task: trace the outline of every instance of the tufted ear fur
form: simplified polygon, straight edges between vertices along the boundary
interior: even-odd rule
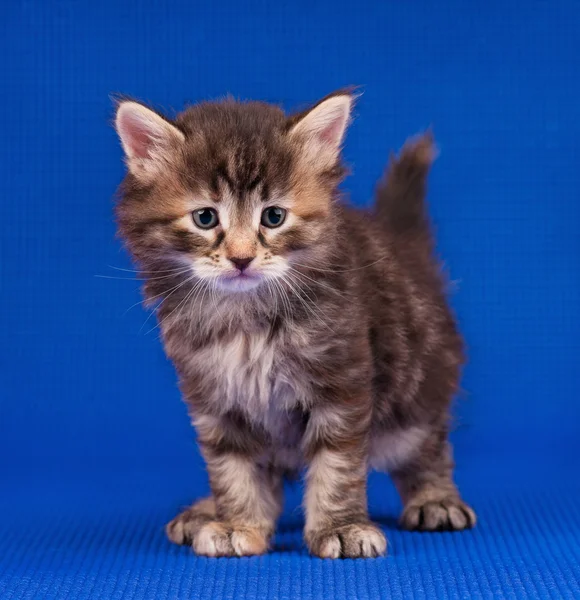
[[[352,94],[348,92],[337,92],[322,100],[311,109],[304,113],[295,117],[290,129],[289,135],[301,141],[309,159],[323,165],[330,165],[335,164],[340,153],[345,132],[350,120],[350,115],[354,99]]]
[[[120,138],[126,157],[128,168],[133,175],[145,179],[155,175],[170,161],[171,153],[184,142],[184,134],[177,128],[155,112],[138,103],[131,101],[124,101],[118,107],[115,122],[115,128]]]

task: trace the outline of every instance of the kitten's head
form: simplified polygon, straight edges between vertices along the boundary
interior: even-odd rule
[[[336,188],[344,173],[340,158],[340,150],[354,98],[349,91],[340,91],[327,97],[306,112],[288,117],[278,107],[256,102],[241,103],[231,100],[213,103],[202,103],[189,108],[170,121],[139,103],[125,100],[118,105],[115,124],[124,149],[129,172],[123,184],[117,213],[120,230],[134,256],[141,264],[181,266],[196,279],[209,280],[217,288],[227,291],[246,291],[258,287],[261,282],[284,277],[293,259],[298,263],[311,259],[324,241]]]

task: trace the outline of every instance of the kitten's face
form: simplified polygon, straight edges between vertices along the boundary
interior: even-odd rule
[[[117,211],[121,232],[133,254],[141,263],[183,266],[183,273],[225,292],[248,292],[269,281],[274,289],[277,281],[291,276],[292,262],[308,261],[324,237],[334,191],[343,173],[339,153],[353,98],[347,93],[338,93],[327,98],[306,113],[288,118],[277,108],[266,104],[226,102],[199,104],[180,114],[173,124],[135,102],[123,102],[117,111],[116,126],[126,154],[129,171]]]
[[[295,198],[290,190],[275,192],[267,196],[263,190],[256,190],[239,195],[225,183],[217,193],[192,197],[184,204],[185,214],[170,226],[183,232],[183,239],[191,238],[190,249],[181,255],[183,262],[191,264],[192,271],[198,279],[212,280],[219,289],[233,291],[247,291],[257,287],[265,280],[283,278],[289,267],[289,257],[300,249],[307,249],[308,245],[315,242],[319,234],[324,214],[310,215],[315,222],[310,222],[300,211]]]

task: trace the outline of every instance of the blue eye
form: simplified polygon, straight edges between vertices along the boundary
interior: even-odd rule
[[[217,213],[214,209],[210,208],[203,208],[205,209],[200,209],[193,212],[192,215],[193,220],[196,226],[202,229],[212,229],[218,225],[219,221]]]
[[[286,217],[287,211],[280,207],[270,207],[265,209],[262,213],[261,220],[261,224],[266,227],[271,228],[275,228],[280,226],[284,221]]]

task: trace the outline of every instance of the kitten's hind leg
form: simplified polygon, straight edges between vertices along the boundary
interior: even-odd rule
[[[393,470],[391,474],[403,501],[404,506],[400,521],[402,527],[411,530],[433,531],[440,530],[461,530],[473,527],[476,523],[476,515],[472,508],[462,500],[452,477],[453,465],[446,431],[441,430],[431,434],[414,457],[408,463]]]

